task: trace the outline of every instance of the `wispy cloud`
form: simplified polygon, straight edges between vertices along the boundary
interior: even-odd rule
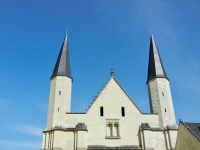
[[[39,108],[41,110],[46,113],[47,113],[48,108],[47,104],[37,104],[37,105]]]
[[[42,133],[43,129],[35,127],[31,125],[23,124],[20,124],[16,125],[13,129],[22,133],[33,135],[41,137],[42,135]]]
[[[15,149],[16,148],[23,148],[36,149],[40,149],[41,147],[41,142],[20,142],[5,140],[0,140],[0,143],[1,147],[7,147]]]

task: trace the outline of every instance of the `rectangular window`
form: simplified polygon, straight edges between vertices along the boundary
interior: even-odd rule
[[[100,107],[100,116],[103,116],[103,107]]]
[[[121,107],[121,113],[124,118],[125,115],[125,108],[123,107]]]
[[[61,91],[59,91],[59,95],[61,95]]]

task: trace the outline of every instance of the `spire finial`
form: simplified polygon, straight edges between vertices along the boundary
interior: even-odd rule
[[[68,36],[68,29],[66,29],[66,36]]]
[[[111,77],[114,77],[115,71],[114,73],[114,69],[111,69],[111,73],[110,71]]]

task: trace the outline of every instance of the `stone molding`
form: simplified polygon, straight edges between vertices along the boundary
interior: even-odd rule
[[[121,139],[121,137],[119,136],[106,136],[105,139]]]
[[[61,148],[56,148],[56,147],[52,149],[40,149],[43,150],[64,150]]]
[[[140,130],[145,130],[158,131],[174,130],[178,130],[177,126],[175,125],[167,125],[167,127],[163,129],[163,128],[156,127],[152,127],[147,123],[141,123]]]
[[[64,131],[78,131],[76,130],[89,131],[87,129],[87,125],[86,127],[85,123],[79,123],[74,127],[76,128],[65,128],[64,126],[60,126],[58,125],[54,127],[53,126],[50,130],[46,130],[42,132],[45,133],[47,132],[59,130]]]
[[[110,150],[108,149],[117,150],[142,150],[142,148],[138,145],[128,145],[116,146],[112,146],[98,145],[88,145],[88,150]]]

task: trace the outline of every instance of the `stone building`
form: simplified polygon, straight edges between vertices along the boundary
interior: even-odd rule
[[[152,34],[150,38],[149,58],[147,84],[149,96],[150,107],[151,113],[144,113],[139,109],[135,103],[116,79],[115,79],[113,69],[111,72],[111,77],[107,83],[86,112],[70,112],[72,83],[72,77],[70,69],[70,63],[68,45],[68,36],[66,34],[59,53],[51,79],[51,83],[47,122],[47,126],[43,133],[43,137],[42,150],[107,150],[111,149],[120,150],[174,150],[177,136],[177,128],[171,94],[170,90],[169,79],[166,73]]]
[[[194,123],[184,122],[181,120],[180,119],[178,132],[176,146],[176,150],[200,150],[200,123]]]

